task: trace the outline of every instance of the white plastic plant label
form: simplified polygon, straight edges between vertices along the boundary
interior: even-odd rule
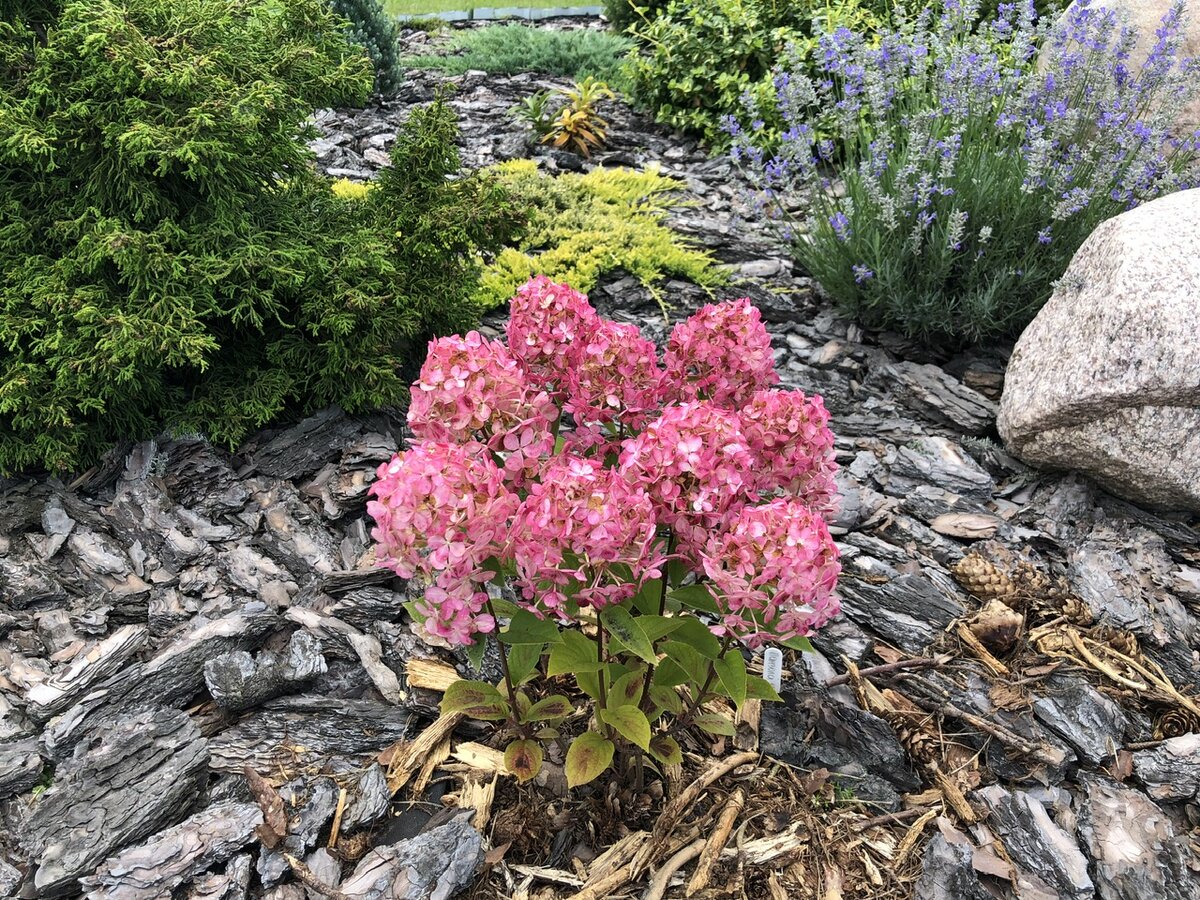
[[[777,693],[781,690],[783,657],[782,651],[774,647],[770,647],[764,650],[763,665],[763,677]]]

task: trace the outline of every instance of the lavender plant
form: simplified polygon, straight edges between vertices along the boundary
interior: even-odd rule
[[[765,211],[784,226],[796,258],[840,305],[870,327],[895,329],[923,340],[961,344],[1019,332],[1038,311],[1085,237],[1104,219],[1193,182],[1200,136],[1171,133],[1178,111],[1197,90],[1200,66],[1179,56],[1184,1],[1178,0],[1163,19],[1153,51],[1140,70],[1128,62],[1137,35],[1111,10],[1094,8],[1083,0],[1055,23],[1037,19],[1033,4],[1001,3],[995,19],[979,24],[977,0],[945,0],[940,13],[929,10],[873,38],[843,28],[821,38],[818,76],[790,66],[775,73],[775,101],[787,127],[780,143],[763,141],[762,112],[753,113],[748,128],[731,118],[735,158],[750,175]]]

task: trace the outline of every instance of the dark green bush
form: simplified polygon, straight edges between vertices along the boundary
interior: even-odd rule
[[[325,0],[82,0],[44,5],[52,28],[33,26],[29,17],[0,22],[0,471],[84,466],[116,439],[149,437],[163,429],[201,433],[228,446],[281,413],[303,413],[336,402],[352,410],[389,404],[402,397],[404,351],[430,334],[471,324],[480,243],[504,239],[514,227],[504,192],[481,177],[449,180],[459,170],[453,113],[440,103],[415,114],[393,149],[394,166],[366,202],[338,199],[317,172],[301,139],[303,124],[314,108],[361,98],[371,84],[368,60],[351,49]]]
[[[402,77],[397,45],[399,34],[398,24],[383,8],[379,0],[330,0],[333,10],[349,22],[349,35],[352,41],[364,47],[370,56],[375,72],[375,91],[386,94],[393,93],[400,84]]]
[[[530,72],[580,79],[591,76],[616,88],[622,87],[622,58],[633,45],[629,39],[608,33],[584,29],[565,31],[554,31],[517,24],[505,24],[461,31],[454,36],[446,53],[405,58],[404,65],[415,68],[438,68],[456,76],[470,70],[480,70],[495,74]]]
[[[615,29],[622,30],[633,24],[639,23],[654,18],[667,7],[669,0],[604,0],[603,7],[605,16]]]
[[[803,66],[816,48],[816,34],[842,27],[874,29],[887,22],[888,0],[843,0],[837,4],[823,0],[674,0],[656,17],[628,29],[641,45],[629,58],[626,70],[634,100],[666,125],[699,134],[716,149],[729,143],[723,126],[727,116],[738,116],[745,110],[744,98],[747,94],[765,109],[772,94],[772,69],[789,59],[789,51]]]

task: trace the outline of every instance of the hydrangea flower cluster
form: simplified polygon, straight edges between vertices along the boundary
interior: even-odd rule
[[[427,440],[461,442],[478,441],[494,452],[504,452],[505,469],[511,479],[521,481],[553,447],[551,423],[558,413],[547,392],[533,390],[522,368],[501,342],[489,341],[473,330],[464,337],[454,336],[432,340],[418,379],[412,388],[408,420],[414,436]]]
[[[662,405],[666,382],[653,342],[643,337],[636,326],[602,319],[578,349],[576,364],[566,373],[567,399],[565,409],[573,418],[577,434],[585,444],[618,443],[624,436],[641,430]]]
[[[511,530],[511,550],[526,602],[535,607],[540,604],[555,615],[561,615],[569,592],[575,593],[581,605],[599,608],[631,598],[637,589],[637,584],[614,576],[614,566],[622,565],[647,577],[658,577],[662,557],[654,545],[656,526],[653,505],[642,487],[626,480],[617,470],[604,468],[601,462],[564,454],[552,461],[519,508]]]
[[[579,349],[597,326],[599,317],[585,295],[565,285],[554,282],[545,276],[536,276],[526,283],[510,301],[510,317],[505,330],[510,351],[524,365],[527,375],[536,382],[546,384],[558,399],[562,399],[564,382],[577,361]]]
[[[824,520],[800,499],[780,499],[762,505],[745,507],[726,531],[713,535],[702,555],[703,571],[724,598],[722,625],[753,648],[775,638],[809,634],[836,614],[839,607],[832,594],[839,572],[838,556]]]
[[[766,390],[755,392],[740,411],[741,428],[754,459],[758,490],[766,492],[775,491],[805,499],[809,506],[819,511],[833,513],[837,495],[833,457],[833,435],[829,428],[829,415],[820,396],[809,398],[802,391]]]
[[[760,312],[745,298],[718,305],[708,305],[673,329],[663,359],[675,400],[707,399],[720,406],[735,406],[746,400],[755,391],[773,386],[778,380],[769,336],[762,324]]]
[[[496,622],[482,610],[487,601],[486,584],[494,575],[485,566],[488,559],[504,553],[508,540],[508,526],[520,503],[516,494],[509,490],[485,447],[474,442],[421,441],[379,467],[369,493],[378,498],[367,503],[367,510],[376,523],[371,535],[377,543],[377,558],[406,579],[421,574],[433,582],[418,607],[429,632],[454,644],[471,643],[474,633],[493,631]]]
[[[768,638],[807,634],[836,612],[837,550],[821,517],[833,510],[835,469],[829,417],[820,398],[778,388],[770,338],[757,310],[745,299],[705,307],[673,330],[661,366],[655,346],[634,326],[603,320],[581,293],[537,277],[513,298],[507,346],[474,333],[434,340],[413,392],[408,422],[417,441],[380,469],[368,510],[376,521],[377,558],[403,577],[425,576],[433,583],[417,610],[430,633],[461,645],[495,628],[487,591],[497,571],[510,575],[518,592],[517,604],[538,616],[568,621],[583,607],[602,611],[630,599],[652,580],[664,579],[667,561],[682,562],[711,588],[725,632],[755,646]]]
[[[751,500],[756,486],[754,463],[737,415],[706,400],[669,405],[642,433],[624,443],[620,458],[620,470],[627,479],[645,486],[661,522],[673,530],[683,557],[691,559],[713,530],[719,528],[729,516]]]

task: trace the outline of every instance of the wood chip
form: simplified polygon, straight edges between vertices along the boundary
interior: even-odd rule
[[[406,679],[409,687],[431,690],[442,693],[451,685],[462,678],[454,667],[442,661],[431,659],[412,658],[407,661],[406,668]]]
[[[478,743],[468,742],[457,745],[452,752],[453,757],[471,768],[487,774],[500,774],[506,772],[503,752]]]
[[[494,775],[487,783],[472,779],[466,780],[458,795],[458,807],[462,809],[473,809],[475,813],[472,823],[477,830],[485,833],[494,799],[498,775]]]
[[[943,535],[970,540],[986,539],[994,536],[1003,520],[996,516],[984,514],[960,513],[949,513],[938,516],[929,523],[933,531]]]
[[[270,783],[248,764],[243,768],[243,773],[249,787],[263,813],[263,824],[257,827],[257,831],[264,845],[269,848],[277,847],[287,834],[288,824],[283,801],[279,794]]]
[[[735,748],[742,751],[754,751],[758,749],[759,743],[759,732],[761,716],[761,701],[757,699],[747,699],[735,717],[735,735],[733,741]]]
[[[464,718],[460,712],[447,715],[442,715],[421,732],[417,738],[394,751],[388,764],[388,786],[393,795],[406,785],[409,781],[422,767],[427,757],[436,750]]]

